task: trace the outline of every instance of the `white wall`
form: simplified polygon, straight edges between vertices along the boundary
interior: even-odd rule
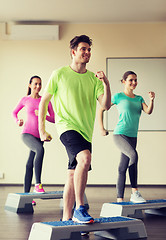
[[[93,40],[93,44],[91,61],[88,65],[88,69],[95,72],[98,70],[106,70],[106,57],[166,57],[166,23],[136,24],[60,24],[60,41],[6,41],[0,40],[0,79],[1,87],[0,102],[1,106],[0,131],[0,172],[4,174],[4,179],[0,179],[0,184],[5,183],[23,183],[25,169],[25,165],[27,158],[28,150],[21,140],[20,136],[21,130],[15,123],[12,118],[11,113],[20,98],[26,94],[29,78],[35,74],[41,76],[43,83],[43,90],[51,73],[55,69],[65,65],[70,64],[69,42],[75,35],[86,34],[90,36]],[[166,132],[141,132],[138,136],[139,170],[139,184],[166,184],[165,172],[166,166],[166,147],[165,149],[166,136]],[[93,149],[92,170],[89,175],[88,184],[116,184],[117,171],[120,153],[113,142],[112,133],[106,137],[101,137],[97,121],[96,120],[93,142]],[[42,180],[44,184],[64,184],[66,179],[67,157],[65,150],[58,137],[56,130],[55,125],[49,123],[47,130],[50,131],[53,137],[53,141],[49,143],[45,143],[45,155],[43,169]],[[22,111],[23,118],[25,116],[24,110]]]

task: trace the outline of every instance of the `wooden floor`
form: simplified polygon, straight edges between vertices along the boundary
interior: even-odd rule
[[[52,200],[46,200],[36,199],[37,204],[34,208],[34,214],[18,214],[4,210],[5,203],[8,193],[18,193],[23,191],[23,186],[0,186],[0,240],[27,240],[33,223],[37,222],[54,221],[58,221],[62,217],[62,213],[59,206],[61,201],[56,199]],[[101,209],[103,203],[108,202],[116,201],[116,191],[115,187],[94,187],[90,186],[86,188],[86,193],[90,207],[89,213],[95,218],[99,217]],[[166,240],[166,217],[160,216],[145,216],[143,220],[145,225],[148,236],[147,240]],[[166,199],[166,186],[154,187],[149,187],[141,187],[139,188],[144,198],[149,199]],[[47,191],[56,191],[63,190],[63,187],[51,186],[46,186],[45,189]],[[88,238],[82,237],[82,239],[97,240],[102,240],[105,238],[98,237],[91,233]],[[128,201],[130,197],[130,188],[128,186],[125,193],[126,199],[124,200]],[[40,240],[39,238],[35,240]]]

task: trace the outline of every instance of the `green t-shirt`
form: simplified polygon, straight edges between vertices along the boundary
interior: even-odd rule
[[[96,101],[100,95],[104,93],[104,88],[102,83],[95,75],[95,74],[87,70],[87,72],[83,74],[78,73],[72,70],[69,66],[66,66],[54,71],[53,72],[46,87],[46,90],[49,94],[54,95],[54,105],[55,111],[56,125],[59,136],[64,132],[70,130],[74,130],[80,133],[87,141],[92,142],[92,137],[93,131],[96,112]]]
[[[135,95],[134,99],[127,96],[122,92],[114,95],[113,95],[111,100],[114,105],[116,103],[119,114],[119,120],[114,131],[114,134],[122,134],[131,137],[137,137],[138,127],[139,125],[139,121],[142,110],[142,103],[144,103],[144,99],[141,96]]]

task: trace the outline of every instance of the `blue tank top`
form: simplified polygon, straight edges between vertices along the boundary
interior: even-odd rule
[[[141,96],[135,95],[134,99],[127,96],[122,92],[120,93],[116,93],[116,94],[112,96],[112,103],[117,105],[117,107],[119,114],[119,119],[117,124],[114,130],[114,134],[122,134],[131,137],[137,137],[139,122],[140,117],[142,110],[142,103],[144,103],[145,102],[143,98]]]

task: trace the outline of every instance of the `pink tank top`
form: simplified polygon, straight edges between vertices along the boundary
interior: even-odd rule
[[[27,115],[27,119],[24,125],[22,133],[28,133],[38,138],[40,138],[38,127],[38,116],[36,116],[35,111],[35,110],[39,110],[39,104],[41,100],[41,97],[37,99],[32,98],[30,95],[29,95],[22,98],[16,107],[13,112],[13,116],[16,122],[20,119],[18,119],[18,114],[21,109],[25,107]],[[53,109],[51,102],[49,102],[48,107],[48,111],[49,115],[46,116],[46,120],[50,122],[55,123],[55,117]]]

